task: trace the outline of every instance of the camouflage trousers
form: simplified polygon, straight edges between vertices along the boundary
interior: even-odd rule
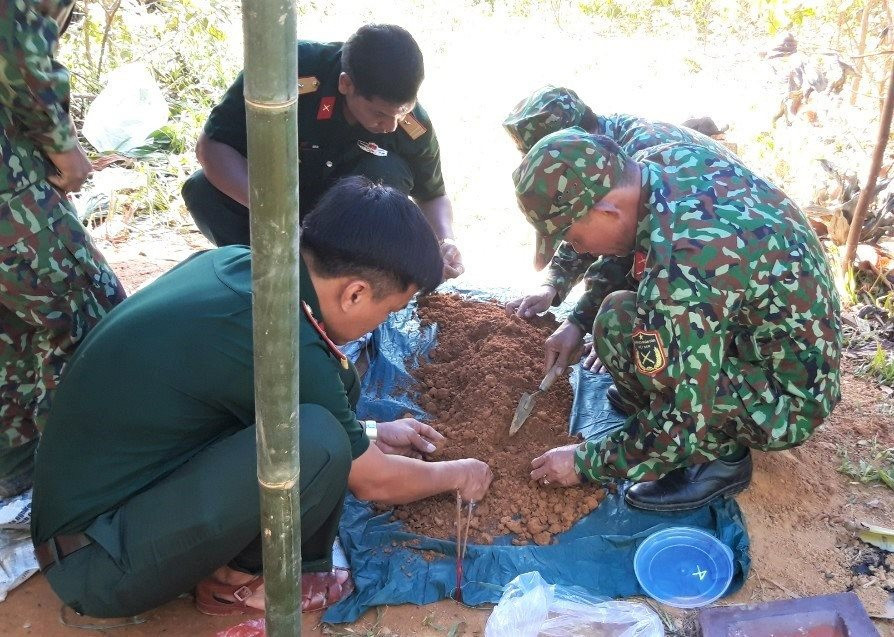
[[[42,425],[64,364],[87,333],[110,309],[125,298],[125,291],[102,255],[96,248],[68,202],[57,196],[35,198],[33,192],[26,197],[16,197],[0,203],[0,218],[7,236],[14,236],[17,231],[20,239],[0,249],[0,406],[0,456],[35,439]],[[48,226],[34,231],[35,219],[57,219]],[[45,209],[21,210],[23,201]],[[45,193],[39,186],[34,186],[38,192]]]
[[[740,366],[749,365],[729,356],[725,361],[712,387],[705,390],[715,392],[712,411],[705,420],[707,430],[691,434],[696,439],[701,439],[693,454],[681,455],[679,444],[661,428],[662,423],[653,419],[629,418],[624,428],[598,443],[587,448],[584,463],[591,478],[616,477],[639,481],[655,480],[678,468],[711,461],[739,452],[744,447],[766,450],[784,449],[802,443],[812,431],[796,420],[787,428],[758,426],[749,411],[750,397],[753,392],[739,381],[743,376]],[[662,407],[658,404],[651,404],[654,397],[663,400],[658,389],[650,384],[650,377],[637,371],[633,357],[632,327],[637,323],[636,292],[620,291],[608,295],[601,306],[594,325],[594,342],[600,359],[611,374],[621,397],[631,413],[652,409],[654,413]]]

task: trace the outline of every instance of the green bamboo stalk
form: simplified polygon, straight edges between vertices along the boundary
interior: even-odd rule
[[[253,276],[253,324],[258,473],[261,496],[261,528],[266,596],[266,632],[271,637],[293,637],[301,631],[301,528],[300,524],[298,388],[299,364],[298,214],[297,59],[296,39],[297,17],[295,0],[243,0],[245,55],[244,83],[247,118]]]

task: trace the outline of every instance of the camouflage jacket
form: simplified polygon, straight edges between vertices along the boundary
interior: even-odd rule
[[[591,255],[576,253],[568,242],[563,242],[550,262],[545,283],[554,287],[557,292],[552,305],[559,305],[574,286],[583,278],[585,285],[585,291],[569,317],[570,321],[589,332],[602,301],[607,294],[617,290],[635,288],[629,274],[632,264],[632,257],[595,257]],[[598,129],[595,133],[607,136],[617,143],[628,155],[668,143],[687,142],[708,148],[725,159],[736,161],[735,155],[714,140],[691,129],[623,114],[615,114],[608,116],[596,116]]]
[[[7,0],[0,4],[0,126],[3,130],[3,142],[0,148],[0,238],[2,245],[10,245],[9,237],[21,233],[25,236],[45,226],[55,219],[21,218],[6,205],[12,198],[30,186],[43,182],[51,168],[43,151],[60,152],[72,149],[78,141],[68,115],[69,73],[53,57],[58,38],[58,19],[64,19],[70,12],[74,0]]]
[[[577,470],[586,476],[625,475],[622,458],[647,455],[653,447],[676,448],[676,456],[690,456],[704,439],[713,411],[718,376],[728,374],[755,425],[774,433],[790,430],[805,436],[827,416],[840,398],[840,372],[841,328],[839,299],[822,247],[802,212],[784,193],[743,166],[696,144],[671,144],[636,157],[642,168],[642,207],[636,236],[635,271],[641,278],[636,294],[637,319],[632,328],[636,372],[654,391],[647,396],[648,406],[630,418],[624,431],[598,443],[584,443],[577,452]],[[661,432],[662,440],[636,435],[638,431]]]

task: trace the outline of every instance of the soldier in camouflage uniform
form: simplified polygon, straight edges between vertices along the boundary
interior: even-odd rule
[[[538,232],[538,252],[547,259],[563,238],[580,252],[621,255],[633,252],[637,290],[611,293],[602,303],[594,325],[594,345],[617,385],[615,400],[630,414],[623,428],[605,439],[553,449],[533,461],[532,479],[562,485],[610,477],[636,481],[625,496],[631,505],[652,510],[678,510],[698,507],[717,496],[745,489],[752,473],[749,449],[780,450],[801,444],[840,401],[840,304],[821,246],[802,212],[785,194],[741,164],[703,146],[688,143],[670,144],[629,157],[610,140],[575,127],[549,135],[535,144],[513,176],[521,209]]]
[[[124,298],[123,288],[79,222],[64,193],[78,190],[90,171],[90,164],[79,144],[68,111],[69,73],[52,58],[59,33],[70,16],[74,0],[11,0],[0,5],[0,124],[4,132],[0,165],[0,389],[0,497],[7,497],[30,486],[33,456],[37,436],[64,363],[89,330],[113,306]]]
[[[502,124],[522,153],[527,153],[535,143],[548,134],[568,127],[579,126],[592,133],[610,137],[630,156],[642,150],[673,142],[688,142],[706,147],[727,159],[735,160],[735,156],[714,140],[692,129],[624,114],[597,115],[570,89],[546,85],[518,103]],[[507,310],[523,317],[530,317],[562,302],[581,279],[585,281],[585,290],[569,317],[545,342],[548,364],[564,368],[581,345],[584,334],[590,332],[599,307],[606,295],[617,290],[636,290],[636,282],[630,275],[633,259],[628,255],[617,257],[579,254],[567,243],[563,241],[550,261],[545,282],[535,293],[507,303]],[[585,363],[585,367],[600,366],[592,353]],[[543,267],[543,263],[537,262],[537,268]]]

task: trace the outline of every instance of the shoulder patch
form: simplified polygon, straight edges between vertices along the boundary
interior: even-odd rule
[[[632,338],[635,364],[638,371],[643,374],[650,376],[654,376],[666,367],[667,361],[664,345],[659,332],[654,330],[643,330],[638,328],[633,333]]]
[[[400,126],[404,131],[412,140],[416,140],[427,132],[427,128],[420,123],[412,114],[408,114],[400,123]]]
[[[320,83],[316,76],[303,76],[305,77],[298,76],[298,94],[301,95],[312,93],[318,90]]]
[[[310,307],[305,301],[301,301],[302,310],[313,328],[325,342],[331,354],[340,362],[341,366],[345,369],[349,369],[349,363],[347,358],[329,338],[322,324],[316,320]]]

